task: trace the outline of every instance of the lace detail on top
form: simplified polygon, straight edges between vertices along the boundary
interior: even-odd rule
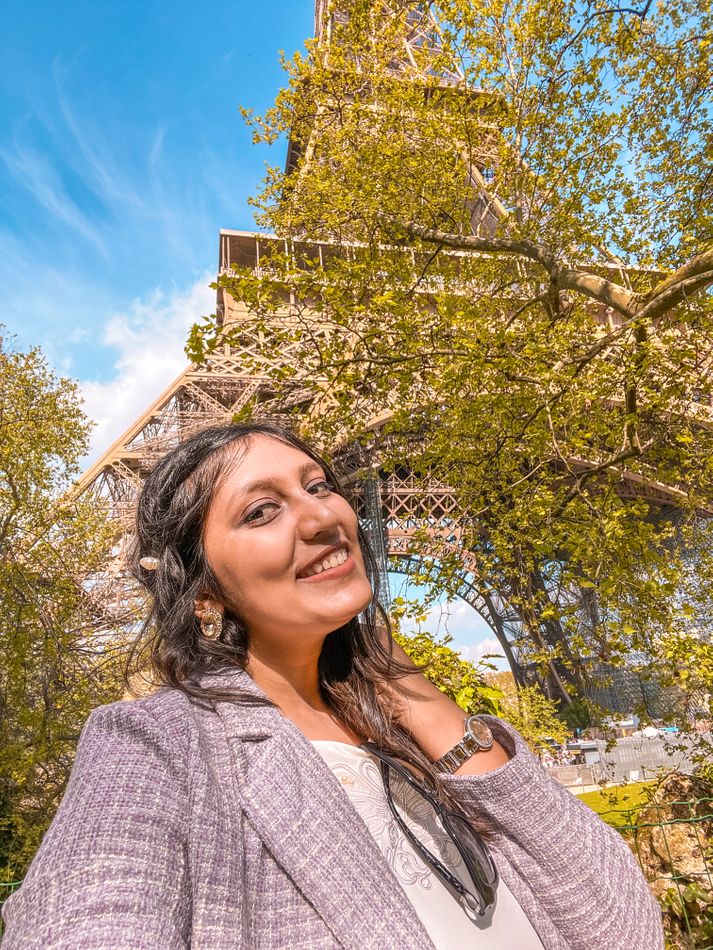
[[[342,760],[332,767],[353,804],[365,822],[388,863],[401,883],[430,890],[436,877],[415,851],[394,818],[385,795],[380,767],[371,755],[355,747],[354,752],[342,756]],[[418,794],[409,790],[407,819],[411,828],[427,848],[440,857],[447,867],[467,874],[461,858],[450,837],[441,827],[432,823],[427,825],[427,820],[433,811]],[[314,743],[320,752],[322,743]]]
[[[376,759],[364,750],[341,742],[316,740],[312,743],[333,772],[374,838],[386,861],[414,907],[437,950],[450,950],[458,946],[477,946],[481,950],[503,950],[517,946],[519,950],[544,950],[541,941],[521,908],[503,882],[499,882],[495,907],[483,917],[474,918],[413,848],[394,818],[384,790],[380,767]],[[471,890],[473,885],[462,859],[450,837],[441,826],[430,806],[413,789],[407,788],[404,798],[405,812],[402,816],[418,839]]]

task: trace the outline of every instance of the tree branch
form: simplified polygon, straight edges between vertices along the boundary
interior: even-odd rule
[[[586,470],[576,477],[576,481],[560,504],[553,512],[551,516],[554,519],[560,517],[569,504],[580,494],[583,487],[589,480],[602,472],[616,467],[631,458],[642,455],[644,450],[641,446],[637,447],[630,446],[618,453]]]
[[[469,235],[461,235],[430,228],[411,222],[404,225],[404,229],[410,235],[428,243],[434,243],[444,247],[494,254],[501,253],[528,258],[540,264],[551,274],[556,268],[555,259],[541,246],[528,241],[518,241],[507,238],[486,238]]]
[[[574,290],[612,308],[626,317],[632,317],[639,297],[621,285],[594,274],[579,270],[566,268],[559,271],[553,276],[561,290]]]
[[[655,288],[642,298],[642,306],[637,315],[649,320],[657,318],[681,302],[690,294],[696,293],[713,283],[713,247],[694,257],[670,276],[659,283]]]
[[[425,227],[413,222],[403,225],[407,233],[423,241],[458,250],[467,250],[487,254],[504,254],[523,257],[541,265],[560,289],[577,291],[629,317],[633,315],[639,298],[624,287],[592,273],[567,268],[559,269],[555,258],[543,247],[533,242],[506,238],[489,238],[461,235]]]

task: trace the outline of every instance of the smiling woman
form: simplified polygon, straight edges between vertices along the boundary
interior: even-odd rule
[[[286,663],[309,672],[309,681],[300,685],[318,695],[317,662],[325,637],[357,616],[371,602],[372,592],[359,542],[356,516],[323,465],[306,457],[302,449],[259,433],[251,437],[249,449],[235,459],[215,492],[203,529],[203,548],[217,584],[215,592],[207,590],[199,594],[200,610],[211,606],[239,617],[250,634],[250,671],[258,682]]]
[[[146,481],[138,506],[135,571],[152,595],[152,605],[133,657],[138,668],[148,665],[161,688],[147,698],[95,710],[84,730],[65,797],[21,889],[6,902],[6,948],[267,948],[440,948],[475,945],[490,950],[553,948],[655,950],[663,946],[659,911],[624,841],[544,771],[514,730],[493,717],[469,717],[423,677],[392,640],[387,619],[379,609],[374,562],[354,512],[327,464],[308,446],[285,430],[266,425],[226,425],[201,431],[161,460]]]

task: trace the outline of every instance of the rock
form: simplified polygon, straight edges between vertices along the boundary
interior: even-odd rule
[[[639,811],[636,820],[636,830],[627,835],[630,845],[637,854],[653,892],[663,906],[665,928],[671,942],[670,946],[679,950],[698,950],[713,943],[713,824],[713,789],[700,779],[674,772],[666,777],[657,788],[650,802]]]

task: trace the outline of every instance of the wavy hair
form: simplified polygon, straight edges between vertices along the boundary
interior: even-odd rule
[[[246,669],[250,646],[249,634],[239,615],[239,604],[231,608],[207,560],[203,544],[203,528],[216,490],[227,473],[240,461],[254,436],[266,436],[298,449],[322,467],[331,490],[346,498],[332,469],[310,446],[284,427],[262,424],[222,424],[201,430],[162,457],[145,481],[138,503],[136,541],[132,555],[132,573],[150,592],[150,609],[127,663],[127,681],[133,680],[133,672],[148,672],[153,683],[178,689],[199,702],[230,701],[251,704],[273,704],[249,694],[202,688],[199,682],[201,674],[232,668]],[[318,662],[320,689],[327,705],[354,731],[413,764],[434,779],[431,763],[412,737],[397,723],[394,704],[384,686],[414,670],[392,657],[389,619],[379,604],[379,571],[362,527],[358,527],[358,539],[373,592],[370,603],[363,612],[326,636]],[[222,634],[216,641],[204,638],[195,614],[195,600],[207,591],[225,606]],[[149,571],[140,566],[141,557],[156,557],[157,569]]]

